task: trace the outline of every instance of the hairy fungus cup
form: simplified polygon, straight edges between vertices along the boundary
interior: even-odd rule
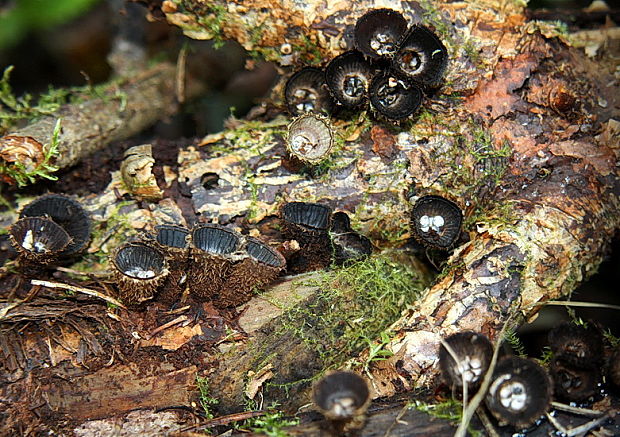
[[[406,30],[408,25],[406,19],[397,11],[389,9],[374,9],[365,13],[356,23],[354,31],[355,44],[358,50],[368,57],[375,58],[391,58],[398,49],[398,44]]]
[[[556,360],[560,360],[571,366],[579,368],[592,368],[597,367],[602,362],[603,354],[603,339],[601,331],[591,322],[586,325],[577,325],[572,322],[566,322],[557,326],[549,332],[548,337],[550,347]]]
[[[49,217],[57,224],[61,226],[71,237],[71,241],[68,246],[64,249],[61,256],[66,257],[76,254],[85,248],[90,239],[92,226],[90,216],[80,203],[68,196],[57,194],[48,194],[39,197],[24,207],[20,213],[20,217]]]
[[[189,247],[188,240],[189,230],[183,227],[175,225],[160,225],[155,227],[155,240],[159,248],[165,255],[168,261],[169,274],[161,288],[158,300],[170,304],[176,302],[181,296],[183,291],[187,285],[189,265]]]
[[[326,83],[332,95],[337,102],[344,107],[351,109],[360,107],[367,102],[369,85],[376,71],[361,53],[355,49],[344,53],[333,59],[326,67],[325,72]]]
[[[331,113],[334,105],[325,81],[325,75],[322,69],[311,67],[305,67],[292,75],[287,81],[285,86],[284,97],[288,110],[291,114],[297,116],[309,112],[319,113],[323,112],[327,113]]]
[[[343,212],[337,212],[332,215],[332,223],[330,232],[333,249],[333,258],[335,263],[339,265],[345,265],[353,262],[363,260],[372,254],[372,245],[369,239],[353,230],[350,224],[350,220],[347,214]]]
[[[286,267],[286,262],[283,256],[276,250],[270,247],[265,243],[255,238],[247,237],[245,249],[248,256],[234,266],[231,274],[227,279],[219,293],[219,298],[215,305],[221,307],[227,307],[238,306],[249,301],[256,290],[272,282]]]
[[[43,217],[23,217],[13,224],[9,229],[10,239],[13,246],[19,253],[20,263],[44,265],[56,261],[71,243],[71,237],[62,227],[49,218]]]
[[[138,305],[143,302],[152,299],[168,274],[167,263],[164,254],[152,245],[141,242],[130,242],[117,247],[112,256],[113,275],[118,289],[118,296],[126,305]]]
[[[432,195],[421,197],[415,204],[412,211],[412,226],[415,238],[423,244],[428,247],[444,250],[451,248],[455,243],[459,237],[463,218],[461,210],[454,202],[439,196]]]
[[[443,341],[450,347],[456,358],[452,355],[448,349],[442,344],[439,351],[439,365],[444,379],[454,388],[462,388],[464,383],[467,384],[468,390],[477,388],[488,369],[493,355],[493,346],[489,339],[484,335],[479,333],[468,331],[452,334]]]
[[[399,73],[405,76],[410,80],[425,86],[434,87],[440,84],[448,62],[448,54],[446,48],[441,41],[431,30],[424,26],[420,25],[415,25],[406,34],[392,60],[392,67]]]
[[[384,71],[374,76],[369,87],[369,97],[371,108],[378,115],[392,121],[401,121],[413,115],[421,105],[423,96],[422,90],[416,85],[403,79],[399,76],[390,71]]]
[[[552,389],[550,379],[544,368],[532,360],[519,357],[509,356],[502,359],[498,362],[493,374],[492,381],[485,399],[486,406],[500,424],[509,424],[519,428],[524,428],[531,425],[542,415],[547,411],[550,405]]]
[[[370,402],[370,391],[366,380],[357,374],[352,372],[344,371],[336,371],[327,374],[313,386],[313,399],[314,403],[320,411],[327,419],[331,421],[332,425],[337,432],[343,432],[346,428],[353,429],[363,426],[365,412]]]
[[[189,284],[191,295],[200,300],[210,300],[217,302],[218,294],[232,272],[233,265],[240,257],[238,252],[241,247],[241,235],[234,231],[217,224],[204,224],[196,227],[191,231],[190,275]]]
[[[287,260],[289,273],[297,273],[324,268],[330,264],[332,251],[328,230],[331,222],[331,208],[317,203],[295,202],[290,202],[283,205],[280,211],[280,217],[282,221],[282,233],[285,238],[299,242],[300,250],[290,256]]]
[[[572,402],[583,401],[592,396],[597,392],[598,385],[600,378],[598,369],[592,368],[578,368],[555,358],[550,365],[550,375],[553,382],[553,393],[555,398],[564,401]]]
[[[303,162],[314,164],[320,162],[329,156],[333,147],[334,137],[331,127],[327,118],[314,114],[305,114],[296,118],[289,124],[287,132],[286,141],[287,150],[290,154]]]

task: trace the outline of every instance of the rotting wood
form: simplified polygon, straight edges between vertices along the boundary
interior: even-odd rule
[[[41,117],[24,127],[8,133],[6,137],[0,138],[0,155],[9,163],[17,161],[25,164],[25,158],[31,157],[34,162],[27,164],[33,168],[41,164],[45,150],[49,147],[57,121],[61,120],[61,131],[59,136],[57,154],[49,163],[58,168],[65,168],[75,164],[84,157],[114,141],[125,139],[140,132],[162,118],[173,113],[176,107],[176,99],[174,91],[176,70],[173,65],[163,63],[144,71],[138,72],[130,79],[113,82],[101,97],[95,96],[82,102],[65,105],[54,114]],[[4,141],[10,137],[13,142]],[[8,151],[9,146],[13,152]]]

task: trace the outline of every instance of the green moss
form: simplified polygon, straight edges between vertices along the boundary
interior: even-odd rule
[[[463,406],[461,402],[452,398],[443,402],[435,403],[437,404],[428,403],[416,400],[408,404],[408,407],[425,413],[433,417],[440,419],[448,420],[456,425],[461,423]],[[471,425],[467,430],[469,436],[476,437],[481,437],[485,434],[480,431],[471,428]]]
[[[94,222],[91,237],[90,249],[85,255],[81,257],[80,261],[72,266],[73,269],[82,272],[89,272],[103,270],[107,270],[107,268],[110,250],[104,250],[104,247],[108,247],[115,248],[136,232],[126,214],[121,214],[121,209],[136,202],[130,201],[122,201],[115,205],[113,209],[105,220],[98,220]]]
[[[271,402],[264,410],[264,414],[260,416],[244,420],[244,421],[235,425],[235,429],[252,432],[270,437],[286,437],[290,435],[282,428],[298,425],[300,419],[288,417],[282,412],[278,410],[279,404],[276,402]],[[254,400],[246,399],[245,411],[256,411],[262,409],[260,405]]]
[[[360,352],[376,339],[397,319],[404,308],[417,298],[426,285],[420,274],[408,267],[390,259],[388,255],[379,255],[353,265],[324,273],[321,278],[312,280],[311,284],[320,288],[321,292],[313,299],[306,304],[297,306],[284,314],[281,319],[280,334],[291,333],[317,354],[324,369],[339,367],[352,355]]]
[[[214,418],[214,414],[212,411],[213,407],[219,404],[219,400],[210,396],[209,391],[209,382],[207,377],[202,377],[196,374],[196,384],[199,391],[199,402],[203,410],[205,418],[209,420]]]

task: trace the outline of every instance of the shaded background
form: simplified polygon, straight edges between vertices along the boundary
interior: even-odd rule
[[[0,0],[0,68],[15,65],[10,82],[16,94],[29,93],[36,95],[51,87],[64,87],[94,85],[109,80],[112,70],[106,59],[114,44],[114,36],[120,33],[142,45],[151,59],[168,59],[175,62],[180,49],[184,47],[189,50],[188,57],[193,60],[188,68],[188,74],[202,79],[208,86],[208,91],[199,98],[184,105],[178,114],[158,124],[140,135],[139,141],[146,141],[200,137],[220,130],[231,113],[240,118],[255,104],[266,96],[278,77],[276,66],[249,58],[238,44],[229,41],[217,49],[211,42],[188,40],[177,28],[168,25],[158,9],[162,0],[137,0],[126,2],[119,0]],[[588,301],[620,305],[620,249],[616,238],[613,251],[607,261],[601,265],[599,272],[573,294],[573,300]],[[569,30],[579,27],[595,27],[604,24],[604,17],[587,21],[579,18],[577,11],[590,3],[582,0],[538,0],[528,3],[533,18],[560,19],[567,23]],[[534,323],[521,327],[520,334],[530,354],[537,357],[546,343],[546,331],[569,316],[564,307],[546,307]],[[609,309],[575,308],[577,317],[596,320],[616,335],[620,337],[620,311]]]

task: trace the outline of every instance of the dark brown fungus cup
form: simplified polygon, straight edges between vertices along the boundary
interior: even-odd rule
[[[292,225],[293,233],[296,234],[299,232],[326,232],[329,226],[331,218],[331,208],[322,204],[302,202],[288,202],[282,207],[281,216],[287,225]]]
[[[71,243],[71,237],[62,227],[49,218],[43,217],[25,217],[20,219],[10,227],[9,232],[12,245],[18,252],[21,264],[40,264],[44,265],[52,262],[59,258],[61,255]]]
[[[138,305],[154,297],[159,287],[164,281],[168,273],[167,263],[164,254],[154,246],[143,242],[129,242],[118,247],[112,255],[113,276],[118,288],[118,296],[126,305]]]
[[[501,359],[497,364],[485,400],[486,405],[488,409],[500,424],[509,424],[519,428],[524,428],[531,425],[550,408],[552,390],[551,381],[545,369],[531,359],[509,356]]]
[[[161,225],[155,227],[155,240],[159,248],[165,255],[168,261],[169,274],[166,279],[157,298],[161,302],[171,304],[179,300],[188,282],[189,270],[189,247],[188,240],[189,230],[183,227],[175,225]]]
[[[315,203],[297,202],[290,202],[283,205],[280,211],[280,215],[282,222],[282,232],[284,237],[290,240],[297,240],[301,249],[287,259],[288,273],[298,273],[327,267],[331,263],[332,249],[328,231],[331,220],[331,209],[327,206]]]
[[[326,67],[325,72],[326,83],[332,95],[337,102],[346,108],[358,108],[367,102],[369,85],[374,75],[375,70],[367,60],[362,53],[356,50],[352,50],[344,53],[333,59]]]
[[[289,153],[296,158],[305,163],[309,163],[313,164],[318,163],[328,157],[333,147],[334,141],[334,137],[331,126],[327,118],[316,114],[304,114],[294,119],[288,126],[286,140],[286,146]]]
[[[319,112],[331,113],[333,108],[334,104],[326,84],[324,70],[312,67],[305,67],[292,75],[288,80],[285,86],[284,97],[289,112],[295,116],[310,112],[321,113]]]
[[[378,74],[374,77],[370,84],[369,91],[369,98],[372,110],[379,116],[392,121],[398,122],[406,119],[414,114],[421,105],[423,96],[422,90],[417,85],[406,80],[388,70]]]
[[[457,360],[450,353],[446,347],[442,344],[439,351],[439,363],[442,375],[446,382],[454,388],[462,389],[464,381],[467,385],[469,390],[472,391],[480,385],[481,381],[488,369],[493,355],[493,346],[489,339],[484,335],[479,333],[468,331],[452,334],[444,340],[456,356]]]
[[[216,303],[220,291],[232,272],[234,263],[240,260],[244,256],[239,254],[241,247],[241,235],[234,231],[217,224],[204,224],[196,227],[191,231],[190,268],[189,286],[192,296],[199,300],[211,300]]]
[[[332,215],[332,223],[330,231],[333,249],[333,254],[334,262],[339,265],[344,265],[365,259],[372,254],[372,244],[368,238],[354,231],[351,227],[349,218],[347,214],[343,212],[337,212]]]
[[[286,267],[286,262],[283,256],[276,250],[259,240],[254,238],[248,237],[246,240],[246,251],[248,256],[234,266],[231,274],[222,288],[219,293],[219,298],[215,305],[221,307],[227,307],[238,306],[247,302],[253,295],[255,291],[275,280],[278,276]]]
[[[549,332],[548,337],[549,343],[555,359],[561,360],[569,365],[581,368],[591,368],[598,367],[602,361],[603,355],[603,337],[600,330],[593,322],[589,322],[586,326],[576,324],[572,322],[564,322],[553,329]]]
[[[415,25],[406,34],[392,60],[392,66],[395,70],[409,79],[424,86],[435,87],[440,84],[448,62],[448,54],[446,49],[442,42],[431,30],[424,26],[420,25]]]
[[[369,387],[365,379],[355,373],[346,371],[336,371],[327,374],[314,385],[313,392],[313,399],[314,403],[320,411],[332,424],[336,432],[344,432],[347,428],[352,429],[362,427],[364,420],[364,416],[371,399]]]
[[[64,228],[67,233],[71,236],[72,241],[63,252],[61,256],[64,257],[73,255],[84,249],[90,240],[92,225],[89,213],[84,209],[80,203],[68,196],[57,194],[48,194],[39,197],[24,207],[20,213],[20,217],[48,217]]]
[[[578,368],[558,359],[554,359],[550,366],[550,374],[553,381],[553,388],[554,398],[564,401],[572,402],[579,401],[583,401],[596,394],[600,377],[598,369],[592,368]]]
[[[399,42],[406,31],[408,25],[406,20],[399,12],[389,9],[375,9],[367,12],[356,22],[354,33],[356,48],[365,55],[374,58],[391,58],[398,49]]]
[[[439,196],[422,196],[415,204],[412,210],[412,225],[414,236],[417,240],[426,246],[438,249],[445,250],[450,249],[455,243],[459,237],[463,218],[461,210],[454,202]]]

